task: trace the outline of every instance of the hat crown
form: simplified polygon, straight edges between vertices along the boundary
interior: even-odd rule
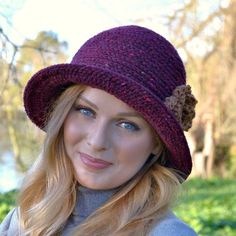
[[[156,95],[162,100],[171,95],[172,91],[179,85],[186,83],[185,69],[183,63],[174,47],[165,38],[151,30],[138,26],[123,26],[104,31],[88,40],[78,51],[73,58],[71,64],[81,64],[103,69],[128,79],[134,80]]]

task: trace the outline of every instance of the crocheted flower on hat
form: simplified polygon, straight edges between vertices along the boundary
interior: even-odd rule
[[[191,127],[192,125],[192,121],[195,116],[195,107],[197,103],[197,101],[193,94],[191,93],[191,89],[190,85],[181,85],[176,87],[171,96],[167,97],[165,100],[164,104],[167,106],[181,126],[184,131],[188,131]]]

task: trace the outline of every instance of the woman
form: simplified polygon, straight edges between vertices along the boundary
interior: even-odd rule
[[[24,103],[26,112],[32,122],[47,133],[42,153],[35,164],[26,176],[19,196],[18,207],[9,213],[1,227],[1,235],[114,235],[195,236],[195,232],[171,212],[171,206],[179,186],[190,175],[192,164],[189,149],[183,131],[187,131],[191,126],[196,100],[192,94],[190,86],[186,84],[186,78],[184,66],[175,48],[164,38],[151,30],[138,26],[123,26],[104,31],[88,40],[75,55],[71,63],[51,66],[38,72],[29,80],[24,93]]]

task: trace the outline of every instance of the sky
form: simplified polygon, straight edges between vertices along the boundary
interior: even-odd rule
[[[13,27],[8,28],[10,31],[11,40],[17,44],[21,44],[23,40],[27,38],[34,39],[39,32],[44,30],[56,32],[60,40],[68,42],[68,52],[69,56],[68,61],[70,61],[72,57],[83,43],[91,37],[104,30],[120,25],[137,24],[151,29],[161,34],[165,37],[170,40],[167,27],[165,25],[165,16],[172,14],[174,10],[182,7],[184,2],[188,2],[189,0],[107,0],[0,0],[0,12],[1,10],[1,2],[8,2],[12,7],[13,11],[10,13]],[[209,1],[201,1],[201,7],[200,11],[202,16],[206,15],[217,6],[218,1],[213,0]],[[195,49],[200,54],[206,50],[202,42],[196,41],[188,47]],[[227,5],[228,0],[222,0],[221,3]],[[219,27],[219,21],[214,24]]]
[[[15,41],[20,42],[25,38],[35,38],[38,32],[44,30],[51,30],[58,33],[59,39],[67,41],[69,45],[69,55],[72,56],[77,50],[87,39],[101,31],[110,28],[120,25],[137,24],[154,29],[163,34],[167,33],[160,18],[156,18],[168,12],[176,6],[176,1],[170,0],[97,0],[30,0],[25,0],[20,9],[15,11],[12,18],[14,27],[13,36]]]

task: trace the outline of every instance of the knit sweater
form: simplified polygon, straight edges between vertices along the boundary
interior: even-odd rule
[[[80,187],[77,194],[77,202],[75,208],[62,231],[62,236],[69,236],[75,227],[77,226],[93,212],[100,206],[106,202],[114,193],[114,190],[107,190],[103,191],[99,190],[93,190],[82,187]],[[197,236],[193,229],[186,224],[175,216],[171,211],[169,214],[155,225],[151,231],[149,235],[150,236]],[[17,208],[10,211],[0,226],[0,236],[7,236],[20,235],[19,232],[20,232],[18,219],[17,214]]]
[[[78,191],[77,192],[77,200],[76,205],[64,228],[62,232],[62,236],[66,236],[70,235],[70,232],[77,226],[93,212],[100,206],[102,205],[114,194],[115,190],[93,190],[83,187],[80,186]]]

